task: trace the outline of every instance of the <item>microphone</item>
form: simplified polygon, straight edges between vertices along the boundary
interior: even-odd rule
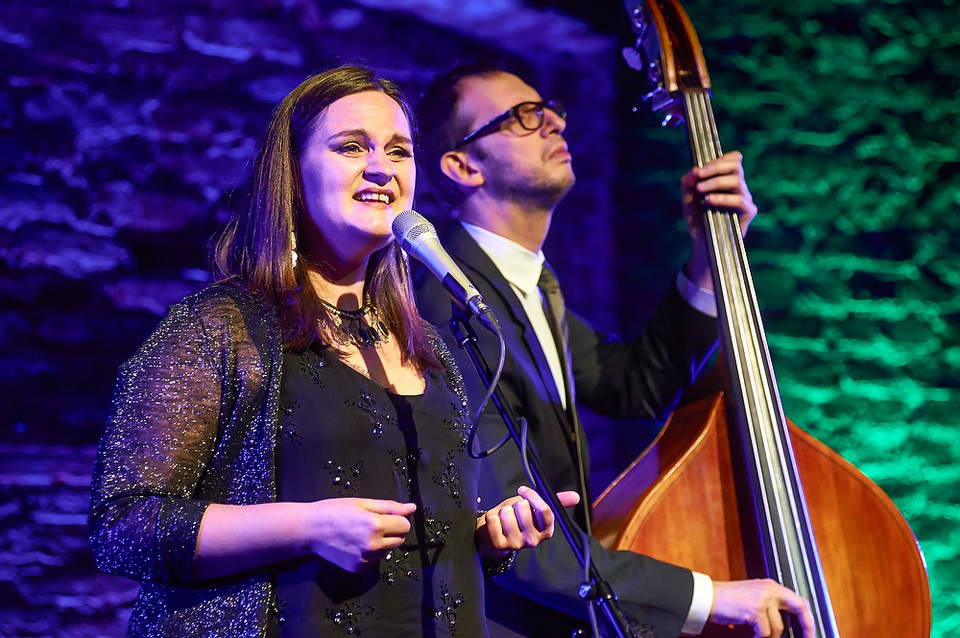
[[[402,249],[422,263],[441,281],[444,288],[461,310],[475,315],[486,328],[499,334],[500,327],[497,319],[492,311],[483,301],[479,292],[470,282],[466,276],[441,245],[435,228],[428,220],[414,210],[406,210],[397,215],[392,224],[392,230]]]

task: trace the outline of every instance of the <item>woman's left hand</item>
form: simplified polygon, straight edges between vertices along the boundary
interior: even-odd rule
[[[552,537],[555,517],[552,510],[536,491],[526,486],[521,486],[518,490],[519,496],[508,499],[488,511],[477,519],[476,535],[478,548],[482,557],[493,561],[502,560],[512,551],[536,546],[542,541]],[[566,491],[556,494],[564,508],[576,505],[580,500],[580,495],[572,491]]]

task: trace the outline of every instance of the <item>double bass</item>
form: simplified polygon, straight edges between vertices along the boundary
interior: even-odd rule
[[[737,216],[731,211],[705,206],[703,211],[718,307],[725,390],[708,395],[677,410],[648,449],[602,493],[594,505],[594,535],[607,547],[636,551],[725,580],[771,577],[810,601],[816,638],[929,638],[931,625],[930,593],[923,556],[911,529],[888,496],[851,464],[784,417]],[[623,51],[629,65],[647,74],[653,86],[645,98],[655,110],[666,111],[664,123],[685,121],[694,162],[698,167],[722,155],[711,105],[711,85],[701,47],[688,16],[676,0],[651,0],[642,5],[624,0],[638,39],[635,48]],[[703,635],[729,637],[748,634],[744,629],[709,625]],[[801,636],[794,620],[788,619],[784,636]]]

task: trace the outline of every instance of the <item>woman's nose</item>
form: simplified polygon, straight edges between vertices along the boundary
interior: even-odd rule
[[[367,166],[364,172],[364,177],[369,180],[379,185],[384,185],[390,181],[396,174],[396,169],[389,157],[382,150],[376,150],[368,154],[368,159]]]

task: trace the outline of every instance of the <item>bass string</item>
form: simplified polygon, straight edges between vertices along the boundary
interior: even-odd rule
[[[764,511],[763,523],[771,540],[768,544],[777,575],[800,590],[816,589],[818,567],[811,566],[810,543],[800,537],[813,538],[808,516],[804,516],[802,489],[766,343],[738,221],[735,214],[710,207],[706,212],[708,231],[716,265],[719,269],[718,296],[722,302],[729,340],[728,355],[742,375],[739,380],[743,405],[742,410],[750,427],[750,453],[754,458],[755,474],[752,478]],[[683,91],[692,153],[696,164],[700,166],[723,155],[707,91],[701,88]],[[760,469],[764,467],[769,469],[765,475]]]

